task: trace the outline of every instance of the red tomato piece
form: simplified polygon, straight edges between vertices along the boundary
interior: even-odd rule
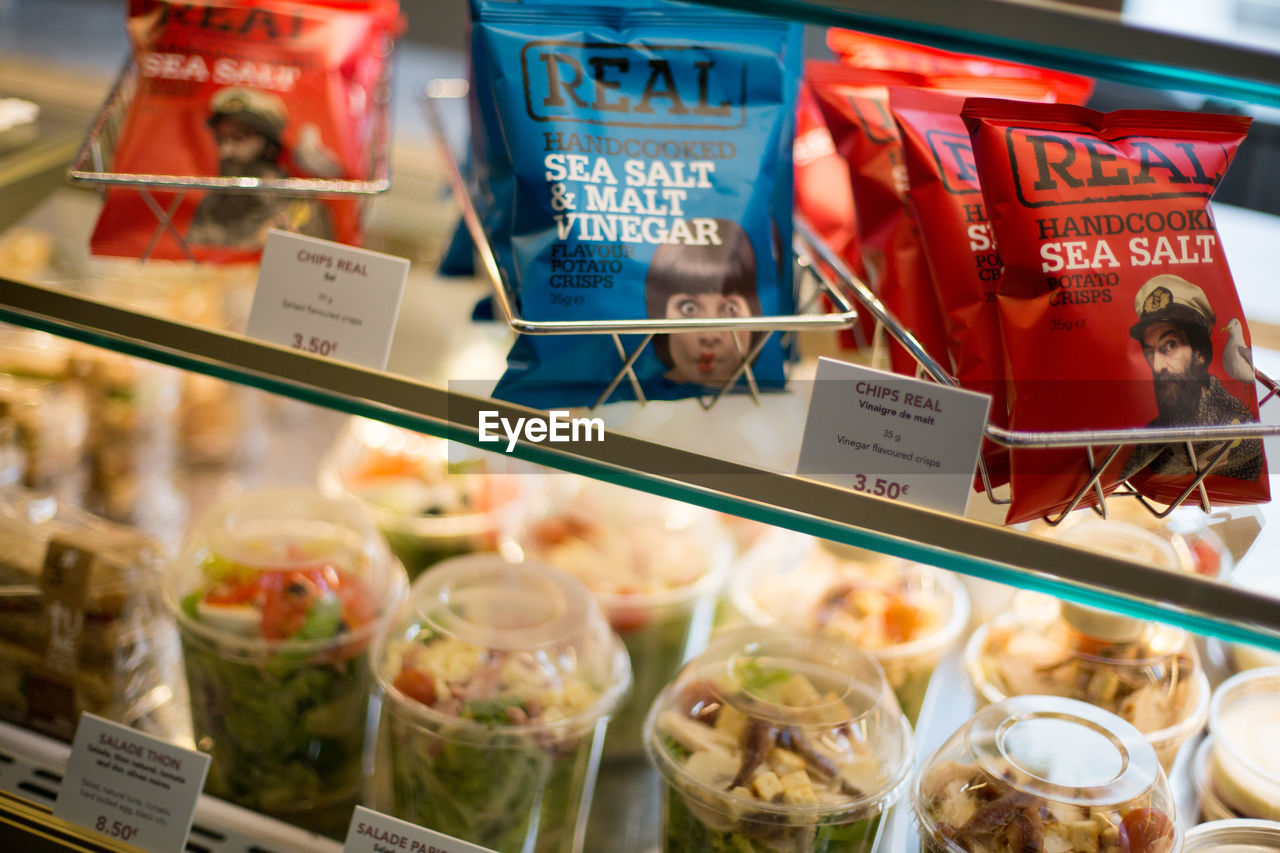
[[[393,686],[402,693],[428,706],[433,705],[436,700],[437,694],[434,678],[428,673],[410,666],[404,666],[393,682]]]
[[[1125,853],[1160,853],[1169,849],[1173,833],[1172,823],[1162,811],[1152,808],[1139,808],[1129,812],[1123,817],[1119,832],[1119,840]]]

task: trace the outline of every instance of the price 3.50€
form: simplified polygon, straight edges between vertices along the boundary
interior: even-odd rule
[[[339,342],[314,336],[306,338],[300,333],[294,332],[292,338],[292,348],[323,356],[328,356],[337,352],[339,346]]]

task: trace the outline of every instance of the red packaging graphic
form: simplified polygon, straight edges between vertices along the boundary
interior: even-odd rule
[[[983,197],[1004,266],[997,303],[1008,377],[1010,428],[1030,431],[1242,423],[1258,419],[1255,385],[1244,357],[1250,340],[1208,203],[1250,125],[1247,117],[1128,110],[1105,115],[1079,107],[970,99],[961,113],[970,132]],[[1084,449],[1014,450],[1011,456],[1013,501],[1007,521],[1017,522],[1061,511],[1091,476]],[[1124,447],[1099,478],[1105,494],[1127,480],[1144,495],[1166,503],[1179,497],[1193,479],[1192,462],[1183,445],[1140,445]],[[1194,444],[1200,467],[1221,450],[1225,456],[1204,482],[1211,500],[1220,504],[1264,502],[1270,496],[1261,441]],[[1091,489],[1081,506],[1096,502]]]
[[[865,277],[858,248],[855,211],[850,185],[848,165],[837,151],[816,99],[807,83],[801,83],[797,105],[796,133],[793,146],[794,192],[796,207],[832,251],[838,255],[855,275]],[[873,323],[864,312],[859,315],[858,323],[863,340],[870,341]],[[849,349],[858,349],[857,338],[852,328],[841,332],[841,345]]]
[[[399,25],[396,0],[199,0],[179,3],[168,0],[131,0],[128,29],[139,71],[137,90],[123,124],[111,169],[118,172],[165,175],[342,178],[365,178],[374,118],[372,107],[385,62],[387,38]],[[172,193],[153,193],[161,209],[174,207],[173,224],[195,259],[224,262],[251,260],[259,254],[267,229],[274,227],[348,243],[360,242],[360,226],[356,202],[248,193],[207,193],[192,191],[178,198]],[[137,257],[146,254],[160,223],[138,191],[111,190],[90,241],[93,253]],[[171,231],[163,232],[149,257],[175,259],[187,257]]]

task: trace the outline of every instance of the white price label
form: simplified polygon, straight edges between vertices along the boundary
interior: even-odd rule
[[[797,474],[867,494],[962,515],[971,489],[990,401],[990,396],[823,358],[819,363],[802,440]]]
[[[343,853],[494,853],[494,851],[372,810],[358,805],[353,816],[343,848]]]
[[[247,331],[248,336],[307,352],[380,370],[385,369],[409,266],[406,259],[273,229],[266,240]]]
[[[182,748],[86,712],[81,716],[53,814],[59,818],[145,850],[179,851],[184,848],[211,759],[208,755]]]

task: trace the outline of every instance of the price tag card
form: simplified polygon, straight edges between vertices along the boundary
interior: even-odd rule
[[[343,849],[343,853],[495,853],[491,849],[472,844],[408,822],[388,816],[358,805],[353,815]]]
[[[385,369],[409,266],[406,259],[273,229],[266,240],[247,331],[248,336],[315,354],[380,370]]]
[[[819,362],[802,441],[796,474],[869,494],[963,515],[973,479],[990,402],[990,396],[823,358]]]
[[[146,850],[179,851],[184,848],[210,762],[210,756],[183,748],[85,712],[80,718],[65,773],[53,811],[54,816]]]

